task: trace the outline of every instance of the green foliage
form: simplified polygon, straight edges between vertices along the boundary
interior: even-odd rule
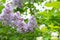
[[[0,12],[1,14],[3,7],[4,9],[4,6],[0,6]]]
[[[23,39],[29,40],[33,40],[38,36],[40,36],[40,33],[38,32],[40,32],[37,28],[36,31],[27,33],[21,33],[17,32],[15,28],[14,29],[10,27],[6,26],[7,27],[0,27],[0,39],[5,40],[25,40]]]
[[[53,2],[51,3],[47,3],[46,6],[48,7],[59,8],[60,8],[60,2]]]
[[[3,4],[4,3],[7,1],[5,0],[0,0]]]

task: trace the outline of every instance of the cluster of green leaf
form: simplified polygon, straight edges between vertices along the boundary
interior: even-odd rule
[[[29,40],[36,40],[36,37],[41,35],[40,34],[39,31],[40,33],[39,28],[36,28],[34,31],[34,32],[23,33],[17,32],[17,27],[13,28],[9,26],[3,26],[1,22],[0,23],[0,40],[26,40],[24,39]]]
[[[3,4],[7,1],[3,0],[0,0],[0,12],[1,14],[3,7],[4,9],[4,5]]]

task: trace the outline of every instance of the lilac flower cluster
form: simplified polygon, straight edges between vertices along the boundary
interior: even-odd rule
[[[8,4],[10,3],[6,4],[6,5],[2,12],[0,16],[1,21],[3,21],[3,24],[5,25],[9,24],[7,25],[11,24],[12,19],[13,15],[12,14],[13,10],[11,6]]]
[[[8,25],[11,26],[15,26],[13,27],[17,26],[17,31],[20,32],[29,32],[34,30],[35,27],[36,29],[37,25],[36,21],[34,17],[35,16],[31,16],[28,20],[28,23],[25,23],[23,18],[21,16],[19,11],[17,11],[17,12],[13,14],[13,10],[9,3],[7,4],[6,5],[1,14],[0,15],[0,21],[2,21],[3,25],[4,26]]]
[[[17,31],[24,32],[28,32],[32,31],[30,32],[34,31],[34,28],[37,28],[37,24],[34,17],[32,15],[30,19],[28,19],[28,23],[26,24],[23,19],[21,21],[21,18],[18,22],[18,26]]]
[[[13,7],[14,6],[21,7],[23,5],[21,4],[22,0],[12,0]]]

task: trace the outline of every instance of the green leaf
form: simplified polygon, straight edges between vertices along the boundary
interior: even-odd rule
[[[51,3],[46,3],[45,5],[48,7],[59,8],[60,8],[60,2],[53,2]]]
[[[0,15],[2,11],[2,10],[4,7],[5,6],[0,6]]]
[[[7,1],[5,0],[1,0],[2,3],[5,3]]]

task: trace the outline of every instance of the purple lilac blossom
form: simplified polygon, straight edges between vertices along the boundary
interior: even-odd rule
[[[2,19],[0,20],[3,20],[3,24],[6,24],[6,22],[9,26],[11,23],[13,15],[12,14],[13,10],[9,3],[8,2],[2,12],[2,14],[0,16]]]
[[[38,27],[37,26],[36,20],[35,20],[34,16],[32,16],[28,19],[28,23],[27,24],[25,23],[23,18],[21,16],[19,11],[17,11],[14,15],[13,13],[13,9],[9,3],[8,2],[2,12],[2,14],[0,14],[0,20],[2,20],[3,26],[9,25],[10,26],[17,26],[17,31],[20,32],[27,32],[34,31],[34,28]]]
[[[21,0],[12,0],[13,5],[19,7],[19,9],[22,5],[21,2],[23,1]]]
[[[20,13],[18,10],[13,16],[13,21],[14,25],[18,26],[17,25],[17,21],[21,18]]]
[[[29,29],[30,31],[34,31],[33,30],[36,26],[37,28],[37,24],[35,19],[34,16],[31,16],[28,23]]]
[[[26,29],[25,24],[26,24],[23,19],[24,18],[20,18],[18,21],[18,25],[16,26],[18,26],[17,30],[18,29],[17,31],[22,32],[26,31],[23,29]]]
[[[35,16],[31,16],[28,23],[27,24],[23,22],[25,21],[22,19],[21,18],[18,22],[18,26],[17,31],[22,32],[33,32],[35,30],[33,29],[37,27],[37,25],[36,21],[34,17]]]

